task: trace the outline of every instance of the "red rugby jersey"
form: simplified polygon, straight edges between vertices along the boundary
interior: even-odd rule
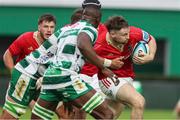
[[[134,78],[135,76],[133,68],[133,64],[131,56],[133,49],[134,46],[138,41],[143,40],[147,42],[151,39],[149,34],[141,29],[131,26],[130,29],[130,38],[127,44],[124,46],[124,50],[122,52],[117,49],[109,44],[107,43],[106,38],[107,30],[102,34],[99,36],[97,41],[94,47],[94,49],[98,55],[104,58],[111,59],[117,58],[118,57],[123,56],[128,59],[126,59],[124,60],[124,64],[120,69],[116,70],[111,70],[119,77],[130,77]],[[81,73],[86,74],[90,76],[91,76],[97,73],[98,71],[98,69],[93,65],[89,63],[86,63],[83,67]],[[98,76],[100,80],[101,79],[104,78],[103,74],[101,74],[100,71]]]
[[[39,47],[39,46],[36,40],[33,38],[34,32],[27,32],[25,33],[24,33],[17,38],[9,47],[10,48],[8,48],[10,52],[12,55],[13,56],[17,56],[16,61],[16,63],[23,59],[25,56],[29,54],[33,51]]]

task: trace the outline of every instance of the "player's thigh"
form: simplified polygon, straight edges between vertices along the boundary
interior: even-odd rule
[[[27,106],[33,98],[35,93],[36,93],[36,80],[24,74],[23,74],[17,70],[15,69],[13,69],[12,76],[9,86],[8,91],[8,96],[10,97],[16,102],[23,105]]]
[[[34,95],[36,91],[35,86],[37,81],[28,76],[22,73],[15,69],[13,69],[12,74],[11,80],[9,85],[6,97],[6,100],[3,109],[7,111],[10,114],[16,118],[18,118],[26,112],[26,109],[30,102],[33,98]]]
[[[47,101],[40,98],[37,100],[38,105],[39,105],[44,108],[48,109],[52,111],[55,111],[56,107],[58,103],[57,101]]]
[[[125,84],[121,87],[119,89],[117,93],[117,100],[119,100],[123,102],[128,104],[133,105],[137,103],[142,102],[144,103],[144,98],[141,94],[136,91],[136,90],[131,84],[127,83]]]
[[[82,109],[88,113],[90,114],[97,119],[98,119],[102,118],[101,119],[105,118],[108,119],[113,118],[113,114],[111,110],[109,108],[107,102],[104,98],[104,97],[94,90],[92,90],[90,91],[77,99],[72,101],[72,105],[73,104],[77,107]]]
[[[57,102],[42,100],[44,99],[39,98],[36,103],[32,111],[31,119],[52,119],[54,115],[57,104]]]
[[[64,91],[62,92],[67,94],[63,94],[64,96],[63,95],[63,100],[64,102],[68,102],[71,101],[71,105],[72,104],[80,108],[83,107],[84,106],[84,108],[82,108],[86,110],[86,107],[87,107],[90,105],[86,102],[90,101],[92,101],[88,103],[95,104],[99,104],[98,102],[101,100],[104,101],[104,98],[92,88],[93,87],[89,85],[89,84],[85,82],[81,79],[76,79],[78,80],[74,80],[72,85],[65,87]],[[96,106],[97,105],[92,105],[92,108],[90,109],[94,109]],[[97,102],[97,103],[94,103],[94,101]],[[87,106],[86,106],[83,105],[87,104]]]
[[[32,119],[52,119],[56,108],[59,100],[59,97],[55,94],[58,92],[55,90],[42,90],[38,99],[32,111],[33,115],[32,113]]]
[[[44,108],[54,111],[55,111],[56,108],[58,104],[62,99],[61,96],[62,96],[61,93],[62,92],[60,92],[55,89],[51,90],[52,89],[42,89],[40,93],[39,97],[37,101],[38,104]]]
[[[99,85],[100,87],[102,92],[109,98],[115,100],[117,99],[117,95],[118,91],[123,85],[129,83],[127,84],[131,84],[131,80],[133,80],[129,77],[125,78],[113,78],[116,79],[118,81],[120,81],[115,84],[113,79],[107,78],[99,81]]]

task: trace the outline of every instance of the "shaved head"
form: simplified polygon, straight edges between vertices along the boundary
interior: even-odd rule
[[[83,9],[82,8],[78,8],[77,10],[76,8],[71,17],[71,24],[73,24],[78,21],[82,18]]]
[[[91,6],[87,6],[86,8],[85,6],[83,13],[83,17],[82,15],[83,20],[85,20],[92,24],[93,26],[97,28],[98,24],[99,25],[101,18],[101,13],[100,9],[96,8],[98,7]]]

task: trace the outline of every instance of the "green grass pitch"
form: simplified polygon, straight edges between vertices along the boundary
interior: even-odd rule
[[[175,116],[173,112],[173,110],[159,110],[155,109],[149,110],[151,109],[146,109],[144,113],[144,120],[175,120]],[[128,109],[124,111],[119,118],[119,120],[130,120],[130,110]],[[20,120],[29,119],[30,119],[31,112],[29,109],[26,114],[22,116]],[[94,118],[89,115],[87,115],[87,120],[94,120]],[[58,119],[57,118],[56,114],[53,119],[56,120],[54,119]],[[2,111],[2,108],[0,108],[0,115]]]

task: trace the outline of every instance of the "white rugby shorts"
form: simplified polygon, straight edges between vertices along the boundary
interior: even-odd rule
[[[99,85],[101,89],[101,90],[108,98],[116,100],[116,96],[118,91],[124,84],[128,83],[132,85],[133,81],[134,80],[130,77],[124,77],[122,78],[116,78],[120,81],[118,83],[116,80],[116,82],[109,78],[103,79],[104,80],[99,80]]]

